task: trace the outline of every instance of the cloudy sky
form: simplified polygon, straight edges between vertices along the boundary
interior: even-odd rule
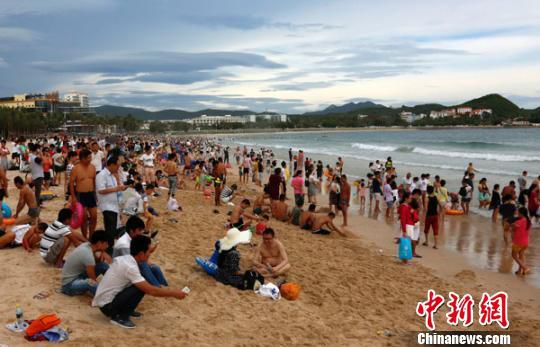
[[[152,109],[177,108],[192,110],[215,108],[266,110],[299,113],[351,101],[371,100],[388,105],[413,104],[427,102],[455,103],[493,92],[501,93],[522,107],[539,107],[540,100],[540,0],[455,0],[451,1],[433,0],[330,1],[308,0],[267,1],[205,0],[0,0],[0,97],[20,93],[76,90],[89,93],[93,105],[112,104]]]

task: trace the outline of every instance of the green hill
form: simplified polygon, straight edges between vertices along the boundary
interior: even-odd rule
[[[455,107],[466,106],[474,108],[487,108],[492,109],[494,115],[514,117],[520,114],[520,108],[515,104],[509,100],[502,96],[498,94],[489,94],[476,99],[471,100],[464,103]]]
[[[204,114],[210,116],[228,114],[234,116],[241,116],[245,115],[256,114],[255,112],[248,110],[226,110],[206,109],[192,112],[183,110],[170,109],[152,112],[141,108],[126,107],[110,105],[105,105],[94,108],[98,115],[117,116],[124,116],[131,115],[138,119],[145,120],[182,120],[197,117]]]

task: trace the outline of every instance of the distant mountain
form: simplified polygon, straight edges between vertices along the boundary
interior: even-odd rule
[[[96,113],[100,115],[115,116],[124,116],[131,115],[138,119],[145,120],[182,120],[197,117],[205,114],[209,116],[220,115],[242,116],[258,113],[248,110],[228,110],[206,109],[192,112],[183,110],[169,109],[154,112],[139,108],[128,107],[109,105],[104,105],[95,108]]]
[[[509,100],[502,96],[498,94],[489,94],[476,99],[471,100],[457,106],[466,106],[474,108],[488,108],[492,109],[494,114],[501,115],[510,115],[514,116],[522,110],[515,104]]]
[[[321,111],[312,112],[304,113],[304,115],[322,115],[338,113],[345,113],[362,110],[363,109],[386,108],[386,106],[374,103],[370,101],[360,102],[356,103],[352,102],[345,104],[341,106],[331,105]]]

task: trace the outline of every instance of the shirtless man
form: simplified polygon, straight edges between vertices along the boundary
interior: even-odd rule
[[[223,159],[220,157],[218,160],[217,164],[214,169],[213,175],[215,176],[213,177],[219,177],[223,184],[223,186],[226,182],[226,167],[224,163],[223,164]]]
[[[341,210],[343,214],[343,222],[342,227],[347,227],[348,225],[348,210],[350,202],[351,191],[351,187],[347,180],[347,179],[346,175],[342,175],[341,178],[341,191],[340,200]]]
[[[316,208],[316,204],[310,204],[307,211],[303,211],[300,217],[300,222],[299,224],[302,229],[307,230],[312,230],[312,226],[314,222],[316,216],[315,212]]]
[[[230,217],[230,223],[232,227],[237,228],[241,230],[245,230],[248,229],[253,219],[254,220],[258,221],[263,219],[259,217],[245,212],[245,209],[250,206],[250,202],[248,199],[244,199],[239,205],[234,208],[232,213]],[[244,217],[250,221],[244,221]]]
[[[19,200],[17,206],[16,212],[14,216],[15,220],[14,225],[26,224],[36,224],[38,221],[40,210],[34,193],[31,189],[20,176],[14,178],[15,185],[19,191]],[[26,216],[19,217],[20,213],[27,204],[28,208],[28,212]]]
[[[255,270],[265,277],[271,277],[275,278],[286,273],[291,268],[285,248],[281,242],[275,238],[274,229],[268,228],[262,233],[263,242],[257,250],[254,260],[254,264]]]
[[[166,162],[163,170],[167,174],[168,180],[169,190],[168,194],[169,198],[174,198],[175,196],[177,185],[177,180],[179,172],[176,162],[176,154],[171,152],[168,156],[168,161]]]
[[[346,236],[344,232],[343,232],[332,223],[335,218],[335,213],[331,212],[326,215],[320,215],[316,216],[312,226],[312,233],[315,234],[328,235],[332,231],[336,231],[342,236]],[[325,226],[331,230],[324,229]]]
[[[92,158],[91,153],[88,149],[82,149],[79,155],[79,162],[73,169],[70,176],[70,181],[71,203],[73,205],[78,201],[84,207],[83,218],[83,223],[81,227],[82,233],[87,240],[92,235],[96,228],[97,220],[97,205],[95,181],[96,175],[96,169],[91,163]],[[87,215],[91,216],[89,222],[88,220]]]
[[[286,222],[288,219],[288,206],[286,202],[285,201],[285,194],[281,194],[278,201],[273,201],[272,204],[272,216],[278,220],[281,221]]]
[[[253,209],[253,213],[259,215],[261,215],[265,213],[270,213],[271,209],[270,196],[266,190],[254,200]]]

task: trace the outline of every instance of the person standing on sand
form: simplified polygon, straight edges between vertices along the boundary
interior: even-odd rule
[[[250,156],[246,155],[243,160],[242,166],[243,170],[242,182],[244,184],[248,184],[249,180],[250,172],[252,164],[252,160],[251,160]]]
[[[94,141],[91,145],[92,156],[91,163],[95,168],[97,175],[102,170],[103,166],[103,160],[106,158],[104,154],[100,149],[98,143]]]
[[[513,234],[512,239],[512,256],[513,258],[519,266],[518,270],[515,273],[518,275],[525,275],[529,273],[530,269],[526,266],[525,262],[524,251],[528,248],[529,242],[529,233],[531,226],[531,222],[529,218],[528,213],[526,208],[523,207],[518,209],[518,216],[512,224],[512,230]]]
[[[257,250],[254,259],[254,270],[258,272],[265,277],[269,277],[276,278],[286,273],[291,268],[285,248],[281,242],[276,239],[274,229],[268,228],[262,232],[263,241]]]
[[[130,254],[120,256],[115,259],[99,284],[96,293],[92,302],[92,306],[98,307],[103,314],[111,319],[111,324],[117,325],[123,328],[132,329],[136,327],[134,323],[129,319],[132,317],[141,317],[141,313],[136,311],[137,307],[142,300],[145,294],[158,297],[173,297],[179,299],[183,299],[187,296],[182,290],[169,288],[157,287],[152,285],[146,281],[139,270],[138,263],[146,262],[150,255],[150,247],[151,239],[145,236],[139,235],[131,240],[130,249]]]
[[[118,164],[118,157],[110,157],[107,161],[107,166],[97,175],[95,184],[98,195],[98,203],[99,209],[102,213],[103,217],[103,222],[106,234],[108,238],[109,246],[112,250],[114,244],[114,240],[117,236],[118,224],[120,210],[119,201],[119,194],[127,189],[117,178],[119,165]]]
[[[8,157],[10,153],[9,149],[6,146],[6,142],[5,140],[1,140],[0,145],[0,167],[4,169],[5,171],[9,170],[9,157]]]
[[[97,208],[96,187],[95,183],[96,175],[95,167],[91,163],[91,152],[87,149],[82,149],[79,155],[79,162],[73,169],[70,176],[70,182],[71,204],[74,205],[78,202],[82,205],[84,210],[83,215],[83,223],[81,227],[81,230],[85,238],[89,238],[95,230],[97,222]]]
[[[169,153],[167,162],[166,162],[163,170],[167,174],[168,186],[169,189],[168,194],[168,198],[175,198],[176,191],[177,187],[178,176],[179,172],[178,167],[176,162],[177,158],[175,153]]]
[[[341,183],[340,204],[341,210],[343,214],[343,222],[342,227],[347,227],[348,225],[348,210],[350,203],[351,191],[351,187],[349,183],[348,184],[347,176],[343,174],[341,177]]]
[[[434,240],[434,244],[433,248],[438,249],[437,245],[439,228],[439,213],[440,206],[438,198],[434,195],[434,187],[430,185],[427,189],[427,193],[428,195],[424,209],[426,211],[424,227],[425,241],[423,244],[424,246],[428,246],[429,242],[429,234],[430,226],[433,230]]]
[[[283,180],[283,178],[281,174],[281,168],[275,168],[274,172],[269,178],[268,187],[268,191],[270,195],[270,199],[273,201],[279,200],[280,192],[280,188],[282,184]]]
[[[519,187],[519,189],[520,193],[526,189],[527,185],[527,177],[528,173],[527,171],[523,171],[522,174],[517,180]]]
[[[41,192],[43,184],[44,178],[43,161],[40,153],[39,152],[39,145],[30,143],[32,144],[29,144],[30,154],[28,159],[30,167],[35,196],[38,203],[41,203]]]
[[[386,206],[385,218],[390,218],[391,214],[393,214],[394,199],[394,196],[391,185],[392,180],[389,176],[386,180],[386,182],[383,187],[383,193]]]
[[[8,190],[8,181],[6,171],[3,167],[0,166],[0,205],[5,197],[9,197]]]
[[[291,181],[291,185],[293,188],[295,200],[295,204],[298,205],[298,204],[303,205],[304,201],[304,185],[305,187],[304,179],[302,176],[302,172],[301,170],[297,170],[294,175]]]
[[[499,184],[495,184],[493,188],[491,199],[489,206],[489,210],[492,210],[492,222],[497,222],[499,210],[499,208],[501,204],[501,196],[499,192],[500,186]]]

